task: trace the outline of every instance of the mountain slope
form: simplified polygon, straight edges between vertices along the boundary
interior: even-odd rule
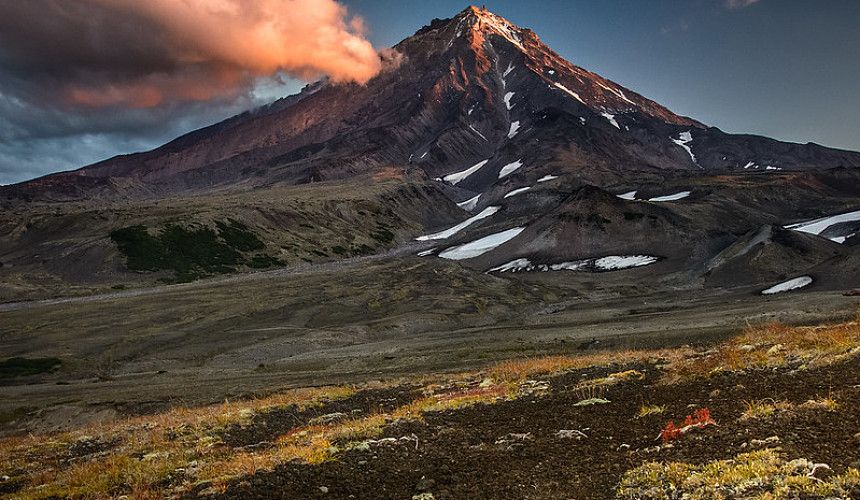
[[[75,170],[0,189],[0,259],[0,297],[35,297],[46,291],[42,283],[58,283],[48,293],[85,284],[90,291],[111,284],[152,283],[151,261],[142,269],[111,235],[116,232],[164,241],[178,225],[187,233],[205,236],[214,247],[228,243],[219,228],[236,218],[266,249],[236,258],[222,270],[242,270],[267,263],[313,262],[390,251],[423,234],[419,241],[399,250],[454,259],[477,271],[619,271],[645,283],[677,287],[748,286],[796,270],[820,270],[815,284],[845,284],[846,280],[826,277],[847,270],[847,280],[859,276],[851,267],[857,258],[857,221],[847,220],[809,237],[833,248],[828,238],[839,237],[838,259],[819,251],[801,262],[767,263],[754,259],[721,269],[709,269],[713,259],[763,226],[777,227],[860,210],[860,154],[748,135],[731,135],[675,113],[629,89],[567,62],[543,43],[537,35],[487,11],[469,7],[451,19],[435,20],[385,53],[384,70],[364,86],[323,81],[307,86],[301,93],[184,136],[150,152],[119,157]],[[170,263],[198,262],[181,251],[162,256]]]
[[[434,176],[443,176],[489,159],[486,168],[498,170],[528,148],[532,161],[561,160],[585,180],[600,183],[639,171],[718,171],[756,168],[795,169],[860,166],[860,155],[811,145],[788,144],[753,136],[733,136],[676,114],[633,91],[569,63],[540,41],[537,35],[485,10],[469,7],[451,20],[437,20],[395,46],[383,72],[364,86],[321,82],[307,87],[302,93],[187,135],[149,152],[118,157],[72,172],[51,175],[2,190],[4,196],[45,199],[108,196],[153,197],[221,188],[247,189],[281,182],[298,183],[350,177],[382,166],[415,164]],[[466,185],[477,189],[481,183],[472,179]]]

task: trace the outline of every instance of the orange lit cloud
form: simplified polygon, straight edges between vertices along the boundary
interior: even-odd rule
[[[192,102],[234,98],[251,88],[256,79],[283,73],[293,77],[310,81],[326,75],[336,82],[366,82],[381,70],[382,64],[379,54],[365,37],[366,29],[363,19],[348,14],[346,7],[333,0],[78,0],[74,2],[57,2],[49,0],[29,0],[0,7],[0,15],[6,15],[10,25],[8,54],[20,68],[56,87],[53,93],[66,105],[89,107],[125,106],[136,108],[158,107],[173,102]],[[42,78],[40,71],[50,75]]]

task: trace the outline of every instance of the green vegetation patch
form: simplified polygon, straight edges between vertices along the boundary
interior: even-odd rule
[[[264,243],[252,232],[246,226],[239,222],[231,219],[228,224],[220,221],[216,222],[221,237],[227,245],[239,251],[254,251],[263,250],[265,247]]]
[[[265,246],[261,240],[245,226],[237,221],[230,220],[226,222],[216,222],[217,230],[207,227],[184,227],[173,224],[165,225],[159,232],[152,232],[143,225],[130,226],[112,231],[109,235],[127,259],[127,267],[133,271],[147,271],[170,270],[174,272],[178,282],[192,281],[203,276],[233,272],[237,265],[247,264],[251,268],[262,268],[280,264],[277,259],[264,255],[255,255],[247,259],[243,253],[263,250]]]
[[[62,364],[60,359],[51,357],[43,358],[35,358],[13,357],[0,362],[0,378],[8,378],[34,375],[53,371]]]

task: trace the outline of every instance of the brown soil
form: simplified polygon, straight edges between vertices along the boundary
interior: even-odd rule
[[[259,445],[268,443],[275,437],[286,433],[293,429],[307,425],[314,419],[329,417],[335,420],[340,413],[346,418],[390,411],[417,398],[416,388],[405,386],[390,388],[365,390],[347,398],[328,402],[321,406],[303,409],[293,406],[275,409],[255,416],[249,424],[231,426],[222,433],[221,438],[225,444],[234,448]]]
[[[574,406],[585,396],[574,387],[580,381],[606,375],[607,369],[593,368],[572,372],[550,379],[550,392],[489,405],[479,405],[460,410],[428,414],[422,423],[406,423],[387,427],[385,437],[410,438],[371,446],[371,450],[345,452],[332,461],[317,465],[290,463],[268,473],[261,473],[232,482],[225,494],[212,498],[389,498],[404,499],[425,492],[439,498],[612,498],[623,473],[647,461],[683,461],[698,464],[757,449],[751,441],[778,436],[779,442],[767,446],[780,448],[788,458],[804,458],[829,464],[837,474],[860,464],[860,411],[860,358],[846,363],[809,371],[778,370],[745,374],[733,374],[668,386],[658,384],[659,373],[655,366],[629,366],[645,373],[645,379],[626,382],[609,387],[603,396],[612,403],[589,406]],[[798,409],[769,419],[739,420],[747,401],[771,398],[800,404],[808,400],[832,396],[839,402],[838,410]],[[687,434],[671,446],[659,447],[658,433],[669,419],[679,420],[703,406],[709,408],[718,424]],[[666,406],[665,414],[636,417],[642,404]],[[562,429],[578,429],[588,436],[580,440],[555,436]]]

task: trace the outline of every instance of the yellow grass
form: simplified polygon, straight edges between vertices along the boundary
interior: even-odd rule
[[[787,460],[776,450],[766,449],[748,453],[740,454],[729,460],[717,460],[699,466],[680,462],[659,463],[655,462],[646,463],[625,473],[617,491],[618,497],[625,499],[660,498],[756,498],[781,499],[813,497],[818,498],[849,498],[849,492],[860,484],[860,470],[848,469],[845,474],[819,479],[808,475],[812,468],[812,462],[804,459]]]
[[[767,419],[782,413],[787,412],[794,408],[793,404],[787,401],[761,400],[763,401],[749,401],[745,402],[746,409],[741,416],[741,420],[762,419]]]
[[[659,415],[665,413],[667,407],[664,405],[641,405],[637,417],[642,418],[652,415]]]
[[[830,325],[794,327],[776,323],[759,326],[749,327],[739,336],[719,346],[714,350],[703,355],[677,359],[668,366],[664,382],[672,382],[684,379],[707,377],[733,371],[767,369],[789,366],[804,369],[836,363],[860,354],[860,313],[854,320]]]

